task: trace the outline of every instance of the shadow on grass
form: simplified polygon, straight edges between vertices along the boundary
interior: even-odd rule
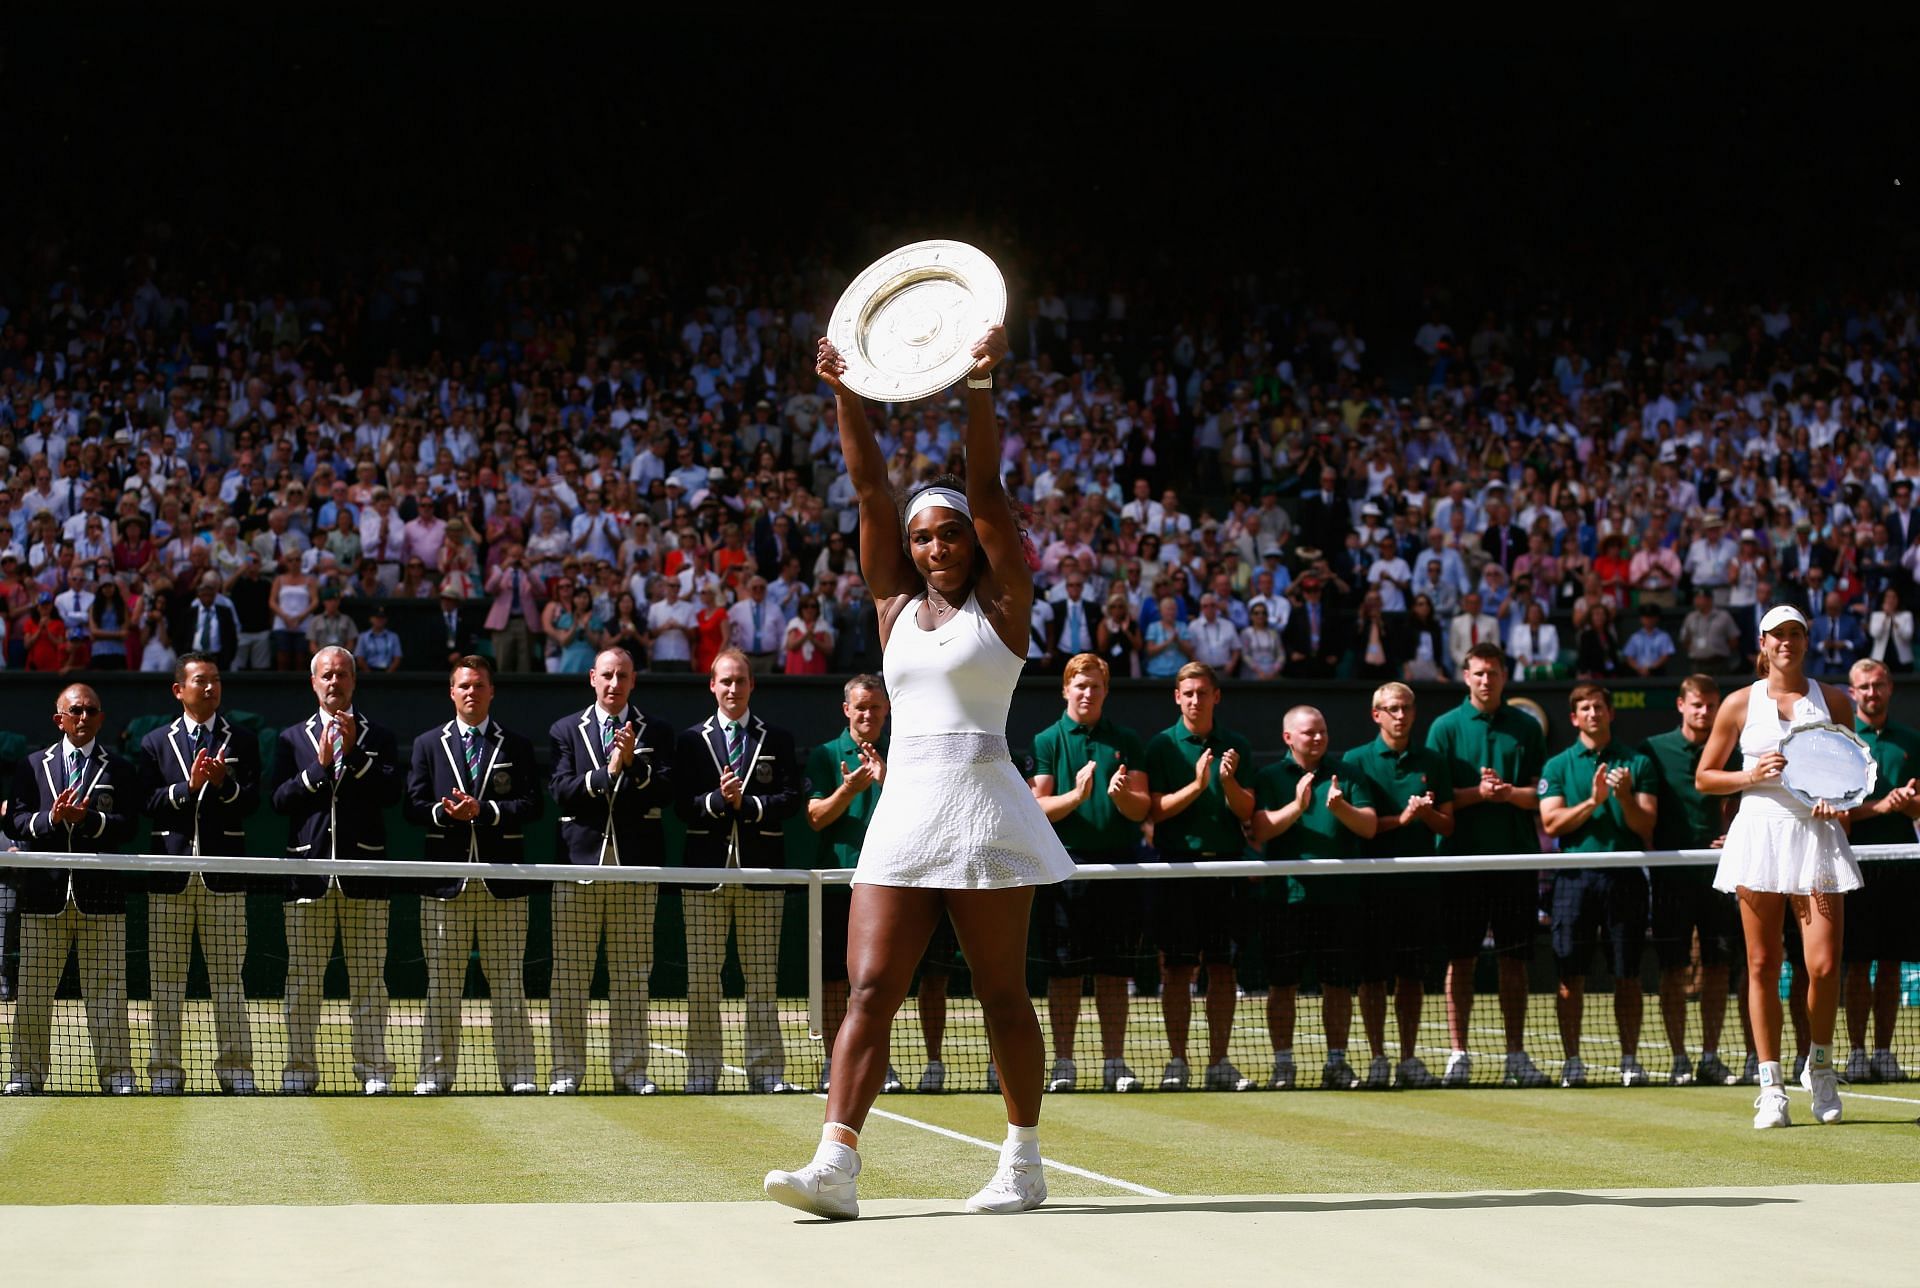
[[[1577,1192],[1543,1191],[1527,1193],[1436,1195],[1326,1200],[1270,1198],[1241,1198],[1102,1203],[1066,1202],[1044,1206],[1031,1215],[1122,1215],[1191,1212],[1237,1215],[1260,1214],[1307,1214],[1407,1210],[1483,1210],[1588,1206],[1651,1209],[1684,1208],[1739,1208],[1791,1204],[1800,1200],[1781,1196],[1700,1194],[1696,1195],[1609,1195]],[[861,1222],[969,1215],[956,1209],[932,1212],[887,1214],[860,1217]],[[839,1222],[818,1221],[807,1224],[835,1224]]]

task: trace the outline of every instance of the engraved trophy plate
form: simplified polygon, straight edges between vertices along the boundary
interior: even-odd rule
[[[1781,740],[1780,751],[1788,760],[1779,780],[1784,789],[1808,807],[1824,803],[1841,810],[1864,804],[1877,782],[1877,767],[1867,746],[1852,730],[1827,721],[1796,726]]]
[[[881,258],[853,279],[834,308],[826,335],[845,359],[844,385],[862,396],[884,402],[908,402],[934,395],[962,379],[973,366],[972,346],[1006,315],[1006,287],[1001,273],[990,258],[972,245],[950,240],[928,240],[902,247]]]

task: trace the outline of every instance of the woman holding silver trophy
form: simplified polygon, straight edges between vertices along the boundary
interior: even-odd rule
[[[1808,677],[1809,623],[1799,609],[1784,605],[1769,609],[1759,624],[1758,680],[1723,703],[1696,771],[1696,789],[1707,795],[1741,794],[1741,804],[1727,835],[1713,884],[1738,896],[1747,951],[1747,988],[1761,1076],[1754,1126],[1761,1129],[1790,1125],[1780,1058],[1782,1011],[1779,981],[1788,911],[1798,920],[1807,971],[1812,1046],[1801,1079],[1818,1122],[1837,1123],[1843,1113],[1830,1051],[1839,1001],[1845,892],[1861,887],[1862,876],[1842,822],[1872,791],[1875,763],[1853,730],[1854,712],[1846,690]],[[1865,809],[1897,808],[1913,793],[1900,788]],[[1724,768],[1737,744],[1742,768]]]
[[[1012,1213],[1038,1207],[1047,1193],[1037,1135],[1045,1047],[1025,981],[1027,930],[1035,885],[1061,881],[1073,864],[1011,760],[1005,736],[1008,708],[1025,656],[1034,589],[1026,539],[1000,475],[1001,443],[992,376],[1007,352],[1004,286],[990,259],[960,242],[930,242],[904,248],[879,261],[849,287],[818,350],[817,372],[836,393],[840,440],[859,503],[860,566],[876,598],[892,727],[884,791],[869,822],[853,886],[848,935],[849,1005],[831,1056],[832,1077],[821,1143],[809,1165],[766,1175],[765,1191],[778,1202],[829,1218],[857,1217],[858,1136],[888,1068],[890,1029],[943,912],[950,918],[973,975],[1010,1123],[997,1172],[966,1204],[969,1212]],[[964,479],[940,478],[897,501],[862,398],[905,403],[938,392],[964,376],[967,388]]]

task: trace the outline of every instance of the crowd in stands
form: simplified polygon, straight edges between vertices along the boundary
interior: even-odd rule
[[[142,249],[111,278],[35,253],[0,288],[0,571],[8,667],[170,670],[177,653],[201,648],[242,669],[302,669],[321,646],[348,644],[368,669],[439,669],[477,642],[505,671],[585,671],[599,646],[621,644],[649,671],[704,670],[722,646],[741,647],[759,672],[856,672],[878,662],[873,604],[858,570],[853,499],[811,345],[845,277],[816,260],[693,286],[652,266],[555,282],[556,264],[506,254],[460,298],[459,347],[433,342],[445,308],[433,272],[397,262],[339,284],[236,279]],[[1519,677],[1735,673],[1753,651],[1756,603],[1795,601],[1810,613],[1821,675],[1838,677],[1860,656],[1911,666],[1919,461],[1911,403],[1920,302],[1901,292],[1812,309],[1768,299],[1728,306],[1676,293],[1649,316],[1561,303],[1470,320],[1432,302],[1392,345],[1320,310],[1243,299],[1207,315],[1153,309],[1149,292],[1075,274],[1058,285],[1038,275],[1008,321],[1016,362],[1000,389],[1006,485],[1026,509],[1041,568],[1029,658],[1043,671],[1092,650],[1122,675],[1169,677],[1193,660],[1236,678],[1449,679],[1476,642],[1499,642]],[[953,468],[961,432],[954,402],[885,407],[880,436],[900,487]],[[446,648],[405,647],[384,618],[403,600],[447,623]]]

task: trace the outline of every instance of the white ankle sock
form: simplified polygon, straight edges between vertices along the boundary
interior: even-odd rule
[[[859,1174],[861,1164],[857,1149],[858,1133],[841,1123],[828,1123],[823,1125],[822,1138],[813,1160],[813,1164],[831,1167],[851,1177]],[[834,1137],[837,1132],[844,1132],[854,1137],[855,1145],[849,1145]]]
[[[1031,1143],[1036,1145],[1038,1141],[1038,1126],[1017,1126],[1010,1123],[1007,1129],[1006,1143],[1010,1145]]]
[[[1826,1044],[1813,1043],[1810,1047],[1808,1057],[1808,1066],[1815,1069],[1823,1069],[1830,1068],[1832,1063],[1831,1046]]]
[[[1783,1082],[1782,1066],[1780,1061],[1761,1061],[1759,1065],[1759,1084],[1763,1089],[1770,1088],[1781,1089]]]

